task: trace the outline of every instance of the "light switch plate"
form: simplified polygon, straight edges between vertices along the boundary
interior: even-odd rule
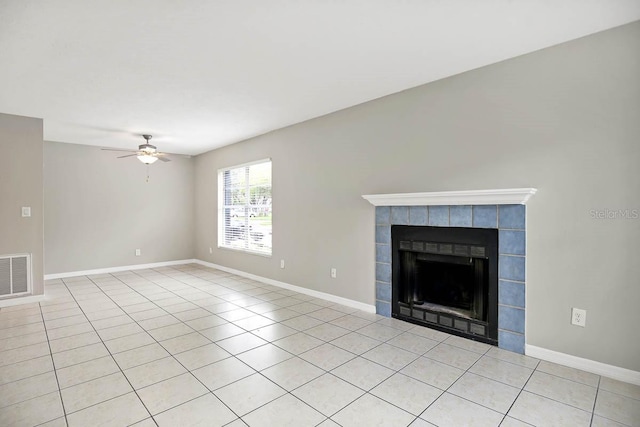
[[[29,207],[22,207],[21,209],[22,217],[31,217],[31,208]]]

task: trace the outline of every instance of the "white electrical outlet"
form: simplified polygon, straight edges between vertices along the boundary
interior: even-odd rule
[[[212,254],[213,252],[213,251],[212,247],[209,247],[209,253]]]
[[[135,251],[135,255],[137,256],[141,256],[141,251],[140,249],[136,249]]]
[[[330,274],[332,279],[337,277],[337,272],[336,268],[331,268]]]
[[[285,268],[285,263],[284,259],[281,259],[280,262],[280,268],[283,269]]]
[[[584,327],[586,326],[586,310],[583,309],[573,308],[572,309],[571,324],[574,325]]]

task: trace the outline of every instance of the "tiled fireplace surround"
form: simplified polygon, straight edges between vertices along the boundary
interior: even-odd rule
[[[375,232],[376,252],[376,313],[387,317],[391,317],[391,281],[392,273],[391,258],[391,225],[402,225],[486,228],[498,229],[499,234],[498,287],[498,340],[500,348],[524,354],[525,336],[525,304],[526,220],[526,210],[524,204],[503,204],[499,205],[441,205],[419,206],[376,206],[375,216],[376,228]]]

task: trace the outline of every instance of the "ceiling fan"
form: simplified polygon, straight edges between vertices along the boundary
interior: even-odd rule
[[[106,151],[132,152],[133,154],[124,155],[117,158],[124,158],[136,156],[141,162],[148,165],[153,164],[156,160],[160,160],[166,162],[170,161],[166,153],[158,152],[156,146],[149,144],[152,136],[146,134],[141,136],[147,141],[143,144],[139,145],[138,150],[128,150],[112,149],[102,148]]]

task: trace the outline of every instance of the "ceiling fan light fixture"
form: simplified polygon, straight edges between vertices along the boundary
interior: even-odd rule
[[[125,151],[133,153],[122,156],[117,157],[119,158],[137,157],[137,159],[144,164],[149,165],[155,163],[159,159],[163,162],[168,162],[171,160],[166,157],[166,153],[158,152],[156,146],[149,144],[152,137],[151,135],[146,134],[141,136],[145,139],[145,143],[138,146],[138,151],[130,150],[109,149],[103,148],[103,150],[114,151]]]
[[[137,157],[141,162],[148,165],[148,164],[152,164],[159,159],[155,156],[148,154],[144,153],[146,154],[139,154]]]

